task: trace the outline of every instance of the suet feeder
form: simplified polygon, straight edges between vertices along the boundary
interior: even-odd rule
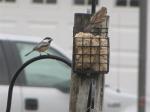
[[[103,74],[108,73],[109,69],[109,46],[108,29],[108,21],[109,17],[107,17],[106,20],[96,27],[91,30],[92,31],[88,33],[86,32],[79,32],[74,35],[73,42],[73,71],[78,74],[98,74]]]

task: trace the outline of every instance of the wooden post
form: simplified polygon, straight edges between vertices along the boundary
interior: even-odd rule
[[[104,85],[104,74],[95,75],[92,77],[88,77],[84,76],[82,77],[77,74],[72,72],[71,81],[70,97],[70,101],[69,112],[102,112],[103,103]],[[75,15],[74,22],[73,37],[76,33],[81,32],[83,32],[84,27],[88,25],[91,16],[90,14],[86,14],[76,13]]]
[[[87,106],[88,98],[90,87],[90,79],[84,78],[79,77],[79,75],[75,73],[72,73],[71,80],[70,98],[70,103],[69,112],[87,112],[86,109],[87,111]],[[74,21],[73,36],[75,36],[75,34],[79,32],[83,32],[84,28],[88,23],[90,19],[91,15],[89,14],[76,13],[75,16]]]
[[[100,75],[94,78],[93,80],[95,80],[95,95],[93,99],[95,99],[93,103],[94,103],[94,106],[90,108],[89,107],[91,106],[88,106],[89,95],[90,93],[91,79],[87,78],[82,78],[76,74],[73,73],[71,79],[72,83],[71,81],[70,97],[70,103],[69,112],[91,112],[90,109],[92,110],[92,108],[94,112],[102,112],[103,102],[104,86],[104,75]]]

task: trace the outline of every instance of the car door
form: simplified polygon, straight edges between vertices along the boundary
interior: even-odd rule
[[[18,67],[18,63],[15,58],[17,58],[16,53],[15,51],[13,53],[13,48],[16,49],[12,46],[11,42],[5,41],[0,41],[0,110],[1,112],[5,112],[6,108],[7,97],[8,91],[8,85],[10,82],[11,77],[17,68]],[[11,112],[21,112],[22,105],[21,100],[21,92],[20,88],[17,83],[17,85],[14,87],[12,99],[12,103]]]
[[[7,95],[6,95],[8,87],[9,80],[8,79],[8,71],[6,63],[6,60],[4,54],[5,56],[2,45],[1,43],[3,42],[0,42],[0,63],[1,61],[0,66],[0,107],[1,111],[5,111],[6,107],[6,105]]]
[[[69,86],[71,70],[70,67],[69,67],[63,63],[56,60],[44,59],[46,60],[40,60],[36,62],[33,63],[26,68],[25,67],[24,73],[25,71],[25,77],[26,81],[25,82],[25,86],[22,86],[22,99],[24,104],[23,107],[23,112],[28,112],[32,111],[37,112],[67,112],[69,109]],[[16,42],[17,47],[18,47],[22,62],[24,62],[29,59],[39,55],[39,53],[35,52],[26,57],[24,55],[28,52],[34,47],[34,43],[28,43]],[[53,48],[50,48],[48,53],[59,56],[64,56]]]

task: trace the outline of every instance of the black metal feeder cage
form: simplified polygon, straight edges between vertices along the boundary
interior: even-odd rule
[[[73,72],[77,73],[78,74],[103,74],[108,73],[109,69],[109,58],[110,50],[108,34],[108,24],[109,16],[107,16],[106,20],[97,27],[93,28],[90,33],[79,32],[74,35],[73,42]]]

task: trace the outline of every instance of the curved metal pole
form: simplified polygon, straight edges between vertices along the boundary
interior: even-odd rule
[[[71,67],[71,63],[67,61],[63,58],[57,56],[49,55],[41,55],[43,56],[38,56],[31,59],[24,63],[16,72],[12,78],[9,86],[8,95],[7,103],[6,112],[10,112],[11,106],[12,97],[13,89],[15,82],[20,73],[25,67],[34,62],[42,59],[53,59],[64,62],[66,64]]]

